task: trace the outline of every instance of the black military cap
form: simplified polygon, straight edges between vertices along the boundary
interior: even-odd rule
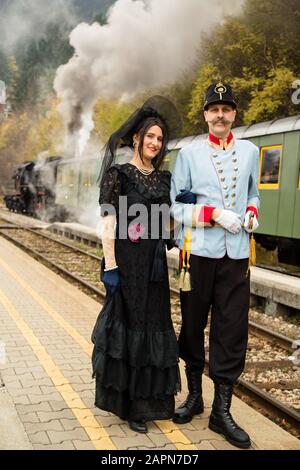
[[[205,112],[210,104],[227,104],[231,106],[236,110],[237,105],[234,99],[232,89],[230,85],[226,85],[221,82],[213,83],[207,90],[205,98],[204,108]]]

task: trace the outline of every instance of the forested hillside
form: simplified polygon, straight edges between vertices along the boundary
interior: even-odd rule
[[[223,23],[217,25],[199,41],[199,55],[196,68],[188,72],[182,81],[167,89],[148,91],[159,92],[172,98],[184,116],[184,135],[199,133],[205,130],[202,115],[203,98],[205,90],[211,81],[221,79],[231,83],[236,91],[239,107],[238,124],[244,124],[293,115],[300,114],[300,106],[292,103],[292,83],[300,79],[300,0],[246,0],[243,12],[238,16],[227,17]],[[61,152],[64,135],[60,116],[56,110],[57,101],[53,89],[53,81],[57,67],[67,62],[74,53],[68,41],[68,35],[75,25],[82,21],[97,21],[104,23],[107,10],[115,1],[109,0],[71,0],[63,2],[67,9],[61,11],[58,7],[60,0],[53,0],[57,7],[53,15],[40,21],[39,25],[27,34],[17,34],[21,29],[15,28],[16,38],[10,37],[7,28],[0,28],[0,80],[7,82],[10,107],[9,116],[0,123],[0,161],[11,162],[35,158],[38,153],[45,151],[52,153]],[[93,135],[96,144],[104,141],[111,132],[145,96],[135,98],[135,102],[124,105],[113,101],[105,101],[99,97],[94,114],[95,128]],[[2,0],[0,6],[0,21],[4,21],[6,12],[11,12],[14,5],[23,5],[21,0]]]

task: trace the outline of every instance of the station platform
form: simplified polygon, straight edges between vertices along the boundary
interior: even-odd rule
[[[204,390],[205,412],[188,424],[180,426],[170,421],[157,421],[149,423],[149,433],[144,435],[135,433],[128,428],[127,424],[116,417],[94,407],[94,381],[91,376],[91,359],[92,345],[89,336],[102,306],[4,239],[0,238],[0,409],[0,449],[81,450],[237,450],[221,436],[208,429],[208,421],[213,394],[213,383],[204,376]],[[234,397],[232,411],[235,418],[251,436],[253,450],[300,450],[300,441]],[[185,376],[182,372],[183,391],[176,399],[178,403],[186,396]]]

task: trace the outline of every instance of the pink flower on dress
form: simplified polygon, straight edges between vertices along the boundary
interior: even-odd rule
[[[144,234],[145,232],[145,228],[140,224],[130,224],[128,228],[128,236],[131,242],[135,243],[139,243],[141,238]]]

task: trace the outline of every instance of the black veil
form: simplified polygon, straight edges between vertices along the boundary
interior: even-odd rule
[[[167,146],[168,140],[179,137],[182,127],[182,121],[179,112],[173,103],[168,98],[157,95],[150,98],[128,118],[126,122],[116,131],[112,134],[104,148],[104,155],[99,177],[100,185],[103,177],[111,166],[115,163],[117,150],[123,146],[127,146],[133,148],[133,137],[142,122],[149,118],[157,118],[162,121],[166,129],[167,137],[165,140],[164,156],[168,153]]]

